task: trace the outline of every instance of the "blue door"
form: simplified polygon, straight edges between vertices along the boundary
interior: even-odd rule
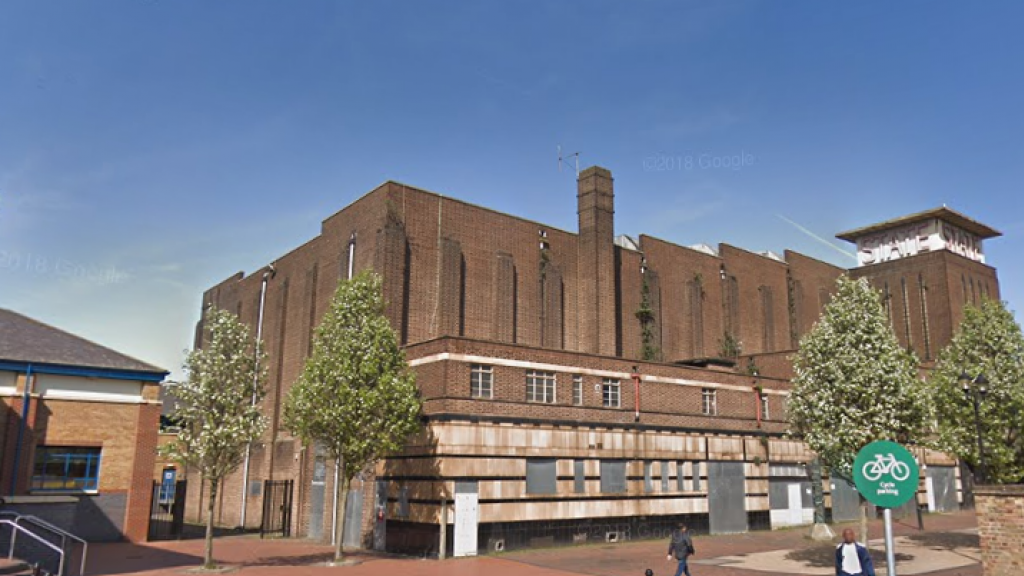
[[[174,503],[176,479],[176,469],[172,468],[168,468],[163,471],[162,480],[159,496],[159,502],[162,504],[169,504]]]

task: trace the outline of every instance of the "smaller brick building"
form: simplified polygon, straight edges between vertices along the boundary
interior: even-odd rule
[[[90,541],[144,540],[147,531],[160,410],[159,386],[167,371],[11,311],[0,308],[0,489],[9,509],[36,515]]]

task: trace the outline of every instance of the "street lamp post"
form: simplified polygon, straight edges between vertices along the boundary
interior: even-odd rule
[[[973,404],[978,450],[978,469],[976,473],[976,483],[981,484],[987,481],[987,467],[985,461],[985,457],[980,412],[980,406],[982,399],[986,396],[988,381],[984,374],[980,373],[972,378],[967,372],[963,372],[959,377],[966,399]]]

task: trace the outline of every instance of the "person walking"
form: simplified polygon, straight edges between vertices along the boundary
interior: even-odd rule
[[[843,531],[843,542],[838,545],[836,550],[835,563],[836,576],[876,576],[872,560],[865,546],[857,542],[853,530],[848,528]]]
[[[678,563],[678,568],[674,576],[691,576],[688,567],[688,557],[695,553],[693,543],[685,524],[680,523],[677,529],[673,531],[670,540],[667,559],[669,561],[676,560]]]

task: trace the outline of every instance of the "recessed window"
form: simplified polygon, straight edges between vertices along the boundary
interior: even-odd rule
[[[489,399],[493,397],[493,370],[491,366],[487,365],[477,365],[475,364],[471,366],[471,397]]]
[[[701,481],[700,462],[692,462],[692,488],[695,492],[701,490]]]
[[[537,371],[528,371],[526,379],[526,397],[528,402],[547,403],[555,403],[555,388],[556,382],[554,373]]]
[[[706,415],[717,415],[717,391],[709,388],[702,388],[702,412]]]
[[[583,405],[583,377],[580,375],[573,375],[573,387],[572,392],[573,404],[579,406]]]
[[[602,386],[603,407],[617,408],[621,406],[621,399],[620,382],[616,379],[604,379]]]
[[[770,420],[770,403],[769,398],[765,393],[761,393],[760,397],[761,409],[761,416],[763,420]]]
[[[98,485],[101,449],[92,447],[62,447],[42,446],[37,448],[30,490],[39,491],[97,491]]]

